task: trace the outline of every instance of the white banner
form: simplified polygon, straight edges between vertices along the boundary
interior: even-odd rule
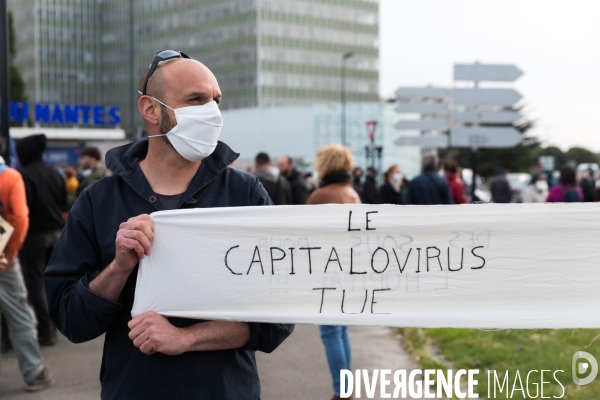
[[[178,210],[154,213],[155,237],[151,256],[144,258],[140,265],[132,315],[150,310],[168,316],[262,322],[429,327],[518,328],[600,328],[600,247],[597,240],[600,227],[600,208],[598,204],[492,204],[487,205],[435,206],[347,205],[257,207]]]

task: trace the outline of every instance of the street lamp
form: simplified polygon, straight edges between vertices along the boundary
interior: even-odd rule
[[[346,90],[345,86],[346,84],[346,60],[355,54],[351,52],[347,52],[342,55],[341,83],[341,137],[342,145],[346,145],[346,120],[345,116]]]

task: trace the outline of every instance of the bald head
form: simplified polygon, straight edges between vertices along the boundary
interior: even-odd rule
[[[216,78],[212,72],[203,64],[196,60],[190,59],[179,58],[165,61],[158,64],[153,74],[148,81],[146,93],[150,96],[157,98],[165,103],[169,99],[175,94],[182,94],[184,97],[190,95],[199,95],[198,99],[202,98],[205,100],[202,104],[212,101],[220,102],[222,95]],[[142,92],[145,79],[149,69],[146,69],[139,82],[138,90]],[[179,100],[187,101],[187,99],[174,99]],[[169,104],[173,108],[178,108],[173,106]]]
[[[138,108],[145,121],[147,131],[149,136],[167,133],[176,123],[176,119],[172,110],[189,106],[203,105],[213,101],[220,105],[222,95],[216,77],[207,67],[198,61],[190,59],[177,58],[160,63],[148,81],[146,95],[140,95],[138,102]],[[147,70],[140,79],[140,93],[145,79]],[[154,99],[159,100],[170,108],[164,107]]]

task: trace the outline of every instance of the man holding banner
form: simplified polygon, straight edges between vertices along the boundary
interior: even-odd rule
[[[271,352],[293,331],[293,325],[197,320],[182,318],[167,318],[150,311],[131,318],[139,261],[150,254],[154,237],[153,221],[147,214],[168,209],[257,206],[273,204],[257,178],[227,167],[239,156],[218,139],[222,125],[219,109],[221,94],[216,78],[208,68],[181,52],[166,50],[157,53],[140,81],[138,107],[146,124],[148,138],[110,151],[106,157],[107,167],[115,173],[84,190],[73,208],[45,275],[50,313],[59,330],[73,342],[85,342],[106,333],[101,373],[102,399],[184,398],[189,399],[256,399],[260,397],[260,387],[254,355],[255,350]],[[188,279],[202,279],[202,271],[199,267]],[[178,287],[169,287],[169,292],[178,297]],[[201,248],[203,241],[196,241],[195,246]],[[196,235],[196,231],[188,231],[190,238]]]

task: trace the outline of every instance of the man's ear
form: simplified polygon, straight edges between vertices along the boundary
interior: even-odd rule
[[[143,118],[148,124],[153,125],[158,125],[160,122],[159,114],[160,114],[159,106],[148,96],[141,96],[138,101],[138,107],[139,111]]]

